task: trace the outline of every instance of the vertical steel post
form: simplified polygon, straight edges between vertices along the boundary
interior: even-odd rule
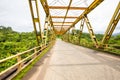
[[[22,67],[22,63],[21,62],[18,66],[18,71],[17,69],[18,73],[20,71]],[[18,55],[17,58],[17,62],[20,62],[21,60],[21,55]]]
[[[83,31],[84,21],[85,21],[84,18],[81,20],[80,28],[79,39],[79,43],[80,45],[81,36]]]
[[[35,20],[37,21],[36,17],[35,19],[34,16],[33,8],[32,4],[32,0],[28,0],[29,2],[30,9],[33,22],[34,28],[34,29],[36,36],[37,43],[39,46],[39,42],[38,35],[36,27]]]
[[[48,16],[46,16],[44,28],[44,34],[45,46],[47,44],[47,40],[48,32]]]
[[[70,34],[70,30],[68,30],[68,42],[70,42],[70,38],[69,40]]]
[[[34,27],[34,30],[35,32],[38,45],[40,45],[40,43],[42,40],[42,34],[40,22],[40,19],[38,5],[38,0],[29,0],[29,4],[32,18]],[[39,31],[40,31],[38,35],[38,32],[36,27],[37,27],[36,23],[37,24],[38,22]],[[34,6],[33,5],[33,2],[35,2],[35,6]],[[33,10],[34,8],[33,7],[35,7],[36,9],[37,10]],[[37,17],[35,17],[35,13],[37,14]],[[35,12],[35,11],[36,11],[37,12]],[[39,39],[39,37],[40,37],[40,38]]]
[[[74,33],[75,27],[72,27],[72,34],[73,34],[72,38],[72,42],[75,43],[74,36],[75,38],[74,34],[75,36],[75,31]]]
[[[36,4],[37,17],[38,17],[39,23],[38,21],[39,27],[40,35],[41,41],[42,43],[42,33],[40,21],[40,15],[38,7],[39,7],[38,4],[38,0],[35,0]]]

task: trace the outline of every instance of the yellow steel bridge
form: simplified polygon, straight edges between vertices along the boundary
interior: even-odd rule
[[[104,0],[90,0],[89,3],[86,3],[86,0],[83,0],[84,5],[75,5],[74,2],[76,0],[52,0],[54,1],[48,0],[28,0],[30,9],[35,32],[38,45],[38,46],[25,52],[19,53],[10,57],[0,60],[0,64],[4,63],[9,60],[14,58],[18,61],[14,65],[1,72],[0,73],[0,80],[10,80],[17,75],[30,64],[33,64],[33,61],[37,60],[37,62],[33,67],[22,79],[23,80],[120,80],[120,58],[106,53],[93,50],[83,47],[74,45],[63,41],[59,39],[55,39],[56,37],[54,36],[58,35],[62,35],[64,39],[66,33],[70,33],[70,30],[74,30],[75,26],[78,22],[80,22],[79,29],[80,32],[79,37],[79,41],[80,41],[84,26],[86,25],[93,43],[95,48],[106,49],[104,48],[110,47],[109,46],[108,42],[112,35],[112,34],[116,27],[120,19],[120,2],[118,2],[118,4],[105,32],[103,37],[100,43],[99,44],[95,35],[94,30],[88,17],[86,16],[93,10],[102,3],[104,3]],[[41,25],[40,17],[41,12],[39,10],[39,5],[43,5],[42,6],[46,15],[45,21],[44,24],[44,29],[42,32]],[[38,60],[45,52],[46,54],[45,49],[51,48],[52,46],[52,49],[44,56],[42,60]],[[20,57],[24,54],[30,53],[30,52],[34,53],[32,54],[27,57],[23,59]],[[48,43],[47,39],[48,41],[49,31],[51,35],[50,39],[52,41]]]

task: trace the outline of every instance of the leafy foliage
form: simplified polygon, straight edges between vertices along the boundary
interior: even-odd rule
[[[0,60],[16,54],[30,49],[36,46],[37,44],[36,45],[37,41],[36,43],[36,37],[34,33],[35,32],[24,32],[20,33],[15,31],[13,31],[11,27],[0,26]],[[13,58],[9,60],[2,63],[0,63],[0,72],[6,69],[15,64],[16,64],[17,60],[17,58]],[[50,31],[48,31],[48,35],[46,39],[47,39],[47,43],[49,43],[52,39],[53,41],[52,32]],[[23,59],[27,57],[33,53],[34,52],[32,49],[32,51],[25,54],[23,54],[21,55],[21,59]],[[30,60],[32,58],[28,59],[27,58],[26,62]]]
[[[17,54],[18,53],[29,49],[34,47],[35,45],[36,47],[36,38],[34,32],[23,32],[21,33],[13,31],[11,27],[8,27],[0,26],[0,59],[6,58],[6,57]]]
[[[83,46],[91,48],[95,48],[93,43],[90,37],[90,34],[88,33],[82,33],[82,35],[80,35],[80,31],[78,30],[72,30],[72,32],[68,33],[65,34],[65,36],[64,34],[62,38],[64,41],[71,42],[71,43]],[[117,34],[119,35],[113,36],[111,37],[108,43],[110,45],[108,50],[107,48],[106,50],[107,52],[111,52],[116,54],[120,54],[120,34]],[[99,44],[99,46],[101,42],[103,37],[103,34],[95,34]]]

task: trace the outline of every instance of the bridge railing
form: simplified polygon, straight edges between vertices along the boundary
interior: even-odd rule
[[[30,64],[35,58],[36,60],[37,55],[38,57],[42,51],[47,47],[53,44],[53,42],[50,42],[49,45],[44,45],[36,47],[33,48],[23,52],[19,53],[18,53],[15,55],[8,57],[4,59],[0,60],[0,65],[1,67],[6,67],[6,68],[4,70],[0,71],[0,80],[1,80],[9,76],[9,75],[13,75],[9,77],[12,78],[17,75],[20,71]],[[8,62],[11,61],[12,59],[15,63],[14,64],[10,66],[10,65],[8,66],[9,62],[8,64]],[[9,67],[7,67],[5,66],[7,66]]]
[[[100,39],[98,40],[98,46],[100,47],[96,48],[93,42],[89,40],[89,38],[86,34],[86,37],[85,36],[80,38],[79,38],[79,33],[76,34],[76,35],[73,35],[72,33],[67,33],[62,36],[62,40],[70,43],[69,43],[76,44],[76,45],[84,46],[84,47],[87,47],[92,49],[95,49],[100,51],[105,51],[105,52],[108,52],[114,54],[114,55],[120,55],[120,45],[119,44],[115,44],[115,43],[113,44],[113,43],[109,43],[109,44],[103,44],[101,43]],[[84,37],[85,37],[85,38]],[[88,37],[88,38],[87,37]],[[88,39],[88,40],[87,40]]]
[[[120,55],[120,45],[116,44],[108,44],[104,46],[107,46],[103,48],[105,49],[103,50],[110,52]]]

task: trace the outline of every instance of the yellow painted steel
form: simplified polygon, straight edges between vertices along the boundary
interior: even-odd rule
[[[49,9],[48,4],[46,0],[40,0],[41,3],[46,14],[46,16],[49,16],[49,21],[50,19],[51,28],[52,26],[54,30],[54,28],[53,23]]]
[[[51,16],[51,18],[64,18],[64,16]],[[66,16],[66,18],[79,18],[76,16]]]
[[[32,18],[34,27],[34,30],[35,32],[38,45],[39,45],[39,40],[37,36],[37,31],[35,21],[37,21],[36,17],[35,19],[34,16],[32,5],[32,1],[30,0],[29,0],[29,4],[31,13]]]
[[[68,7],[62,6],[49,6],[49,9],[63,9],[61,10],[65,9],[68,9]],[[69,7],[70,10],[83,10],[87,9],[87,7]],[[70,1],[70,3],[71,3],[71,2]]]
[[[92,4],[88,7],[71,7],[72,0],[70,0],[69,5],[66,6],[68,7],[62,6],[56,6],[52,5],[54,6],[49,6],[47,2],[47,0],[40,0],[41,3],[43,7],[46,14],[47,15],[45,16],[50,15],[50,24],[51,24],[53,28],[56,33],[57,34],[61,34],[61,35],[65,33],[78,22],[83,18],[83,15],[85,15],[92,11],[92,10],[100,4],[103,0],[94,0]],[[59,31],[57,31],[57,28],[56,30],[53,24],[52,18],[59,18],[57,19],[62,18],[64,18],[63,22],[61,26],[61,30]],[[66,9],[66,12],[64,16],[56,16],[52,15],[51,17],[50,10],[51,9],[60,9],[58,10],[62,9]],[[74,17],[75,16],[71,17],[67,16],[68,11],[72,9],[73,10],[79,10],[77,9],[81,10],[85,10],[80,16]],[[62,27],[64,27],[63,23],[64,25],[65,21],[66,18],[76,18],[76,19],[72,24],[67,27],[70,27],[66,30]]]
[[[38,15],[40,15],[38,7],[38,0],[36,0],[35,2],[36,4],[36,8],[37,16],[39,23],[38,21],[39,26],[39,30],[41,34],[42,33],[41,28],[40,20],[40,16]],[[42,35],[41,38],[42,40]]]
[[[18,75],[19,72],[25,68],[30,64],[37,58],[41,55],[41,52],[44,52],[42,51],[48,47],[52,47],[54,44],[54,40],[53,40],[48,44],[50,45],[45,46],[47,45],[43,45],[41,46],[35,47],[26,51],[19,53],[16,54],[8,57],[4,59],[0,60],[0,64],[3,63],[7,64],[6,63],[6,61],[8,61],[12,59],[15,59],[16,57],[17,61],[14,65],[10,66],[1,72],[0,73],[0,79],[3,80],[12,80],[12,78],[13,78],[17,75]],[[29,54],[27,53],[32,53],[27,56],[22,58],[21,57],[25,54]],[[9,77],[5,74],[11,73],[9,72],[12,72],[12,74],[9,74]],[[7,77],[6,76],[9,78],[5,79],[1,79],[3,78]],[[17,70],[13,72],[14,69],[15,69]]]
[[[61,35],[63,30],[64,32],[64,30],[63,26],[66,18],[69,10],[72,3],[72,0],[70,0],[69,5],[68,5],[66,13],[63,21],[62,26],[60,31]]]
[[[38,45],[40,45],[40,43],[42,40],[42,34],[40,22],[39,12],[38,7],[38,1],[36,0],[32,1],[34,0],[28,0],[29,2],[30,9],[33,22],[35,34],[36,34],[36,37]],[[39,27],[39,31],[41,32],[38,32],[36,27],[38,26]],[[33,11],[36,11],[37,15],[37,17],[35,17],[35,12]],[[36,10],[33,10],[33,7],[36,7]],[[35,6],[33,6],[33,2],[35,2]],[[38,25],[35,25],[37,24],[38,22]],[[41,34],[38,34],[39,33]],[[39,37],[40,37],[40,38],[39,39]]]
[[[120,2],[119,2],[117,7],[115,11],[109,24],[103,38],[101,44],[102,42],[103,47],[105,44],[106,46],[113,32],[116,27],[116,26],[120,19]]]
[[[71,28],[82,19],[83,19],[85,14],[86,15],[89,13],[103,1],[104,0],[95,0],[88,6],[90,7],[86,7],[82,8],[84,7],[79,7],[79,10],[84,10],[82,9],[86,10],[79,16],[74,17],[76,16],[67,16],[68,12],[68,11],[72,9],[72,10],[76,10],[77,9],[78,11],[78,7],[71,7],[72,1],[73,0],[70,0],[69,5],[67,7],[63,6],[49,6],[47,2],[47,0],[40,0],[41,3],[45,12],[47,17],[49,16],[49,19],[47,19],[47,23],[45,20],[45,26],[47,26],[48,28],[48,23],[49,21],[51,26],[49,26],[54,28],[53,29],[56,34],[60,34],[61,35],[67,32]],[[91,26],[87,17],[85,17],[86,23],[88,27],[89,32],[94,43],[97,48],[98,45],[97,40],[95,36]],[[55,16],[53,14],[51,18],[51,16],[50,11],[51,7],[53,9],[66,9],[66,12],[64,16]],[[36,5],[37,13],[38,17],[36,18],[35,19],[34,15],[31,17],[33,17],[33,21],[36,34],[38,37],[35,23],[38,22],[40,22],[39,17],[38,4],[37,0],[33,0],[35,1],[36,1]],[[57,19],[62,18],[63,18],[63,23],[62,21],[61,24],[62,25],[55,24],[56,23],[60,23],[61,22],[55,22],[54,21],[54,26],[53,23],[52,18],[59,18]],[[77,19],[73,22],[65,22],[66,17],[67,18],[73,18]],[[80,32],[80,36],[82,33],[84,21],[81,23]],[[70,27],[66,30],[63,28],[66,26]],[[58,26],[58,28],[61,27],[61,29],[59,32],[57,29]],[[44,29],[46,33],[44,34],[47,35],[47,29]],[[30,13],[33,14],[32,6],[31,9],[32,12]],[[37,36],[37,41],[39,41],[39,39]],[[67,25],[63,24],[66,23],[67,23]],[[32,0],[28,0],[31,1],[32,1]],[[56,25],[57,27],[55,27]],[[42,34],[41,32],[40,34]]]
[[[54,32],[57,34],[61,35],[67,32],[68,30],[69,32],[69,29],[75,26],[75,24],[79,22],[80,20],[84,18],[87,26],[88,28],[88,30],[91,36],[92,40],[94,43],[96,47],[98,47],[98,43],[93,31],[92,27],[86,15],[88,14],[102,2],[104,0],[95,0],[87,7],[71,7],[72,1],[73,0],[70,0],[69,4],[66,8],[66,6],[56,6],[52,5],[54,6],[49,6],[47,2],[47,0],[40,0],[41,3],[46,14],[47,15],[45,16],[50,18],[45,20],[45,24],[44,28],[45,27],[44,31],[45,33],[43,35],[45,39],[45,43],[46,45],[47,37],[45,37],[47,34],[48,26],[48,22],[49,22],[51,26],[49,27],[52,27]],[[31,13],[32,15],[33,22],[35,31],[37,38],[38,43],[39,43],[39,39],[43,39],[42,36],[42,31],[41,33],[40,31],[41,36],[38,35],[36,28],[36,23],[39,23],[39,26],[41,32],[40,22],[39,16],[38,5],[38,0],[29,0]],[[66,9],[66,12],[64,16],[56,16],[52,15],[51,17],[50,10],[51,9]],[[82,9],[86,10],[79,16],[67,16],[69,10],[84,10]],[[36,5],[37,18],[35,17],[34,16],[34,11],[32,9],[33,5],[32,7],[32,1],[35,1]],[[81,23],[80,29],[79,40],[82,33],[84,22],[84,20],[82,20]],[[52,18],[56,18],[60,19],[58,18],[63,18],[63,22],[54,22],[53,23]],[[65,22],[66,17],[67,18],[75,18],[75,21],[71,22]],[[65,26],[69,28],[66,30],[64,28]],[[58,30],[61,26],[61,30],[59,32]],[[64,24],[65,23],[67,24]]]
[[[84,25],[85,18],[84,20],[84,17],[81,21],[80,28],[79,40],[79,44],[80,44],[80,40],[82,33]]]
[[[48,31],[48,17],[46,16],[44,28],[44,39],[45,43],[44,41],[45,45],[47,45],[47,41]]]
[[[97,49],[99,47],[98,44],[98,42],[95,35],[91,25],[87,16],[86,14],[84,17],[89,33],[91,38],[93,42]]]
[[[70,34],[70,29],[68,32],[68,42],[70,42],[70,38],[69,40]]]
[[[102,2],[105,0],[94,0],[94,2],[81,14],[74,22],[63,34],[65,34],[71,27],[75,27],[73,26],[80,21],[84,16],[85,15],[87,15],[89,13],[95,8]]]

